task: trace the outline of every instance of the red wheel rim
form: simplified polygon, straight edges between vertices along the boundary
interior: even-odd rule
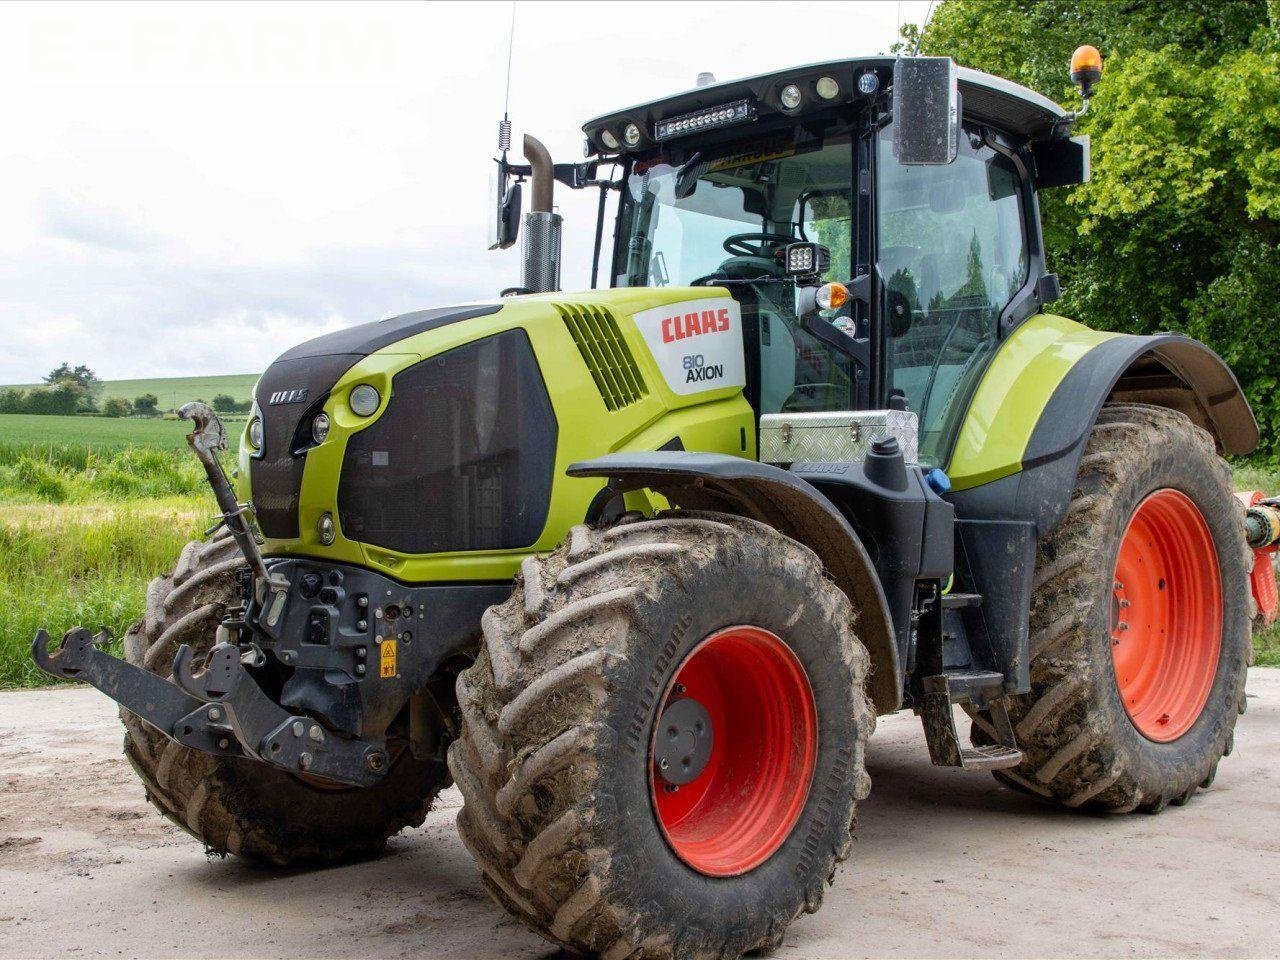
[[[1212,535],[1200,511],[1186,495],[1173,489],[1161,489],[1147,496],[1136,509],[1121,541],[1113,581],[1111,609],[1112,659],[1120,694],[1134,726],[1148,739],[1167,743],[1185,734],[1200,716],[1214,681],[1221,644],[1223,607],[1219,569]]]
[[[704,875],[724,877],[742,874],[764,863],[788,838],[805,806],[817,756],[817,713],[806,671],[789,647],[772,632],[753,626],[732,626],[707,636],[682,662],[664,696],[650,740],[649,773],[652,803],[665,838],[680,860]],[[691,698],[704,708],[713,732],[712,747],[704,768],[693,781],[675,788],[665,780],[655,761],[655,747],[665,709],[679,698]]]

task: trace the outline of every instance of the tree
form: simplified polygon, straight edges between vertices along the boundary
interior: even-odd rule
[[[69,381],[63,381],[51,386],[34,388],[27,392],[24,405],[26,413],[48,415],[74,415],[83,394],[81,389]]]
[[[46,384],[54,385],[63,382],[71,382],[83,388],[87,391],[92,391],[98,387],[101,382],[90,368],[82,364],[72,367],[64,362],[43,378]]]
[[[931,55],[950,55],[960,63],[1012,79],[1070,106],[1078,101],[1066,72],[1071,51],[1080,43],[1094,43],[1106,56],[1106,70],[1089,112],[1077,126],[1093,140],[1093,177],[1087,185],[1041,194],[1049,264],[1062,278],[1065,296],[1056,309],[1098,328],[1135,333],[1178,330],[1205,341],[1233,366],[1262,427],[1264,456],[1280,459],[1280,384],[1273,353],[1264,346],[1274,339],[1271,316],[1280,293],[1280,2],[1261,0],[1171,0],[1141,5],[1121,0],[944,0],[920,36],[914,27],[903,29],[904,45]]]
[[[106,399],[102,406],[102,415],[105,417],[117,418],[130,416],[132,408],[129,402],[123,398],[114,396]]]
[[[236,411],[237,407],[237,403],[235,399],[229,395],[225,394],[219,394],[214,396],[211,403],[212,407],[216,412],[223,413],[232,413]]]
[[[139,415],[154,416],[158,414],[158,407],[159,399],[155,394],[147,393],[134,398],[133,403],[133,411]]]

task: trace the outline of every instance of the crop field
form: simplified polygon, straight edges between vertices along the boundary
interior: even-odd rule
[[[259,374],[250,373],[196,377],[153,378],[103,381],[97,396],[98,403],[110,397],[119,397],[131,402],[136,398],[145,394],[153,394],[159,399],[160,409],[175,409],[190,400],[199,399],[210,402],[215,395],[226,394],[237,400],[248,399]],[[17,389],[29,389],[36,384],[12,385]]]
[[[69,456],[75,462],[78,450],[87,455],[93,452],[117,452],[131,447],[164,450],[186,449],[185,436],[190,429],[188,421],[154,418],[109,418],[86,416],[59,416],[16,414],[0,414],[0,462],[6,462],[20,453],[35,455],[44,454],[46,459],[61,461]]]
[[[179,421],[0,415],[0,688],[41,685],[51,681],[30,664],[29,647],[36,627],[45,626],[56,639],[70,626],[108,627],[118,638],[142,613],[148,581],[171,566],[184,543],[203,534],[216,510],[202,472],[183,440],[188,424]],[[1280,470],[1245,466],[1237,469],[1236,487],[1280,490]],[[1280,627],[1255,637],[1259,663],[1280,666]]]

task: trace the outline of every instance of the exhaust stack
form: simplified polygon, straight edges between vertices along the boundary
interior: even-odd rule
[[[553,211],[554,168],[549,152],[543,144],[532,136],[524,135],[523,152],[532,169],[532,193],[530,210],[525,216],[522,246],[522,272],[521,287],[534,292],[548,292],[558,290],[560,282],[561,238],[561,217]]]

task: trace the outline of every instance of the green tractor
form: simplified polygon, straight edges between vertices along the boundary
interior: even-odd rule
[[[838,864],[850,855],[857,806],[870,790],[864,755],[877,716],[908,708],[920,716],[933,763],[982,771],[1051,805],[1107,812],[1158,811],[1211,784],[1243,708],[1252,619],[1275,611],[1252,569],[1280,533],[1275,501],[1236,499],[1223,456],[1252,452],[1259,429],[1232,373],[1210,349],[1185,337],[1104,334],[1047,311],[1059,285],[1046,268],[1036,196],[1088,177],[1088,141],[1070,136],[1075,115],[1028,89],[939,59],[877,57],[826,63],[698,88],[587,122],[587,161],[558,165],[529,137],[523,165],[499,159],[495,245],[516,243],[525,185],[522,286],[465,306],[426,310],[331,333],[287,351],[261,376],[231,482],[221,468],[222,425],[201,403],[183,409],[223,513],[219,529],[149,587],[146,613],[114,659],[86,629],[71,630],[55,651],[38,635],[33,656],[49,674],[90,682],[122,704],[126,752],[158,810],[215,852],[278,864],[330,864],[375,854],[455,782],[465,800],[457,825],[495,900],[541,935],[578,954],[726,959],[776,946],[799,913],[817,911]],[[555,184],[600,191],[596,267],[610,198],[618,197],[606,287],[560,292]],[[1086,97],[1102,66],[1087,49],[1073,71]]]

